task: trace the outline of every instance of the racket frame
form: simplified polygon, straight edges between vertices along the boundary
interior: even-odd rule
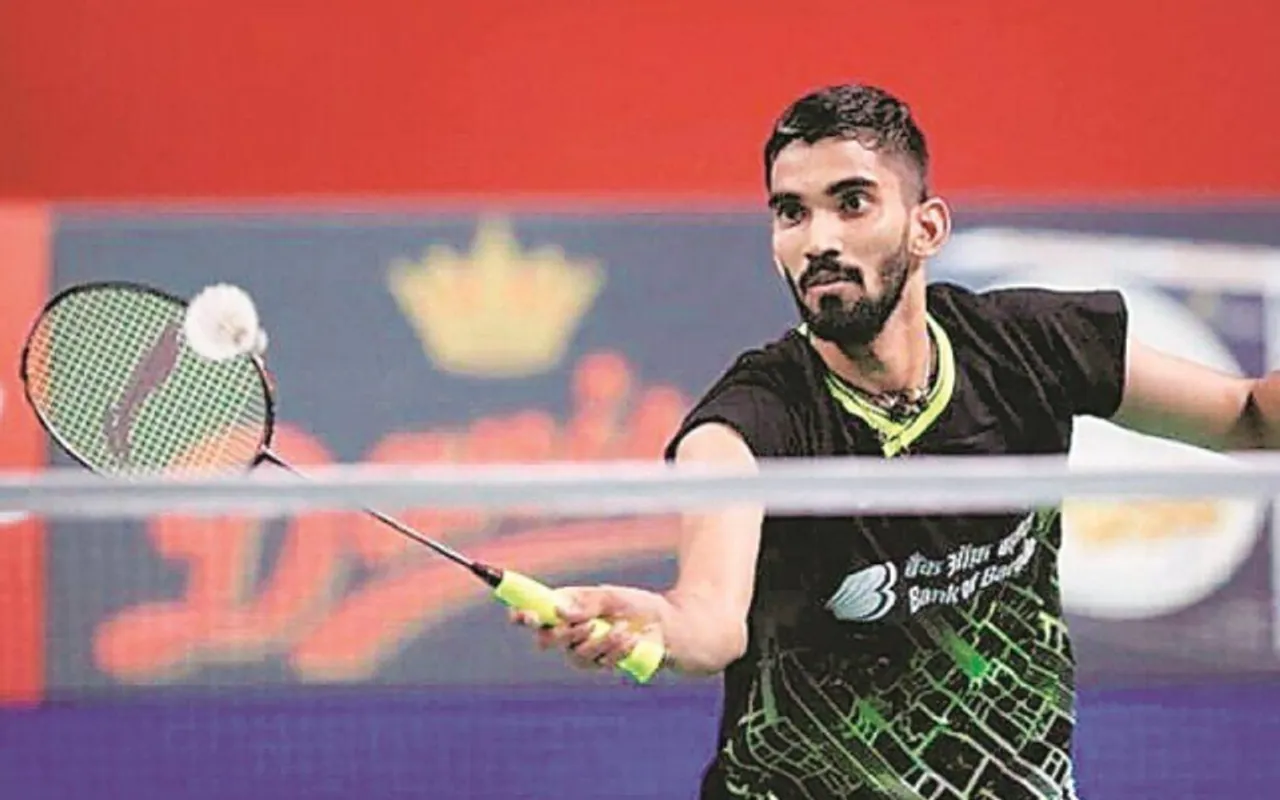
[[[185,310],[190,304],[181,297],[146,284],[121,280],[109,280],[74,284],[55,293],[41,308],[25,336],[19,363],[19,375],[25,398],[41,426],[60,449],[82,467],[101,475],[109,474],[90,464],[86,458],[74,448],[56,428],[33,395],[31,388],[29,364],[34,337],[49,314],[65,300],[79,294],[115,289],[148,294],[174,304]],[[256,353],[237,357],[249,358],[261,383],[264,402],[264,415],[262,436],[256,447],[256,455],[242,468],[248,473],[265,461],[278,461],[272,455],[270,448],[273,439],[276,419],[275,384],[263,360]]]

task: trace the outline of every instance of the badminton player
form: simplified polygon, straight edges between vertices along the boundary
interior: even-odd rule
[[[1051,509],[982,516],[782,517],[746,505],[683,519],[675,584],[663,591],[606,586],[565,589],[565,625],[536,632],[542,646],[564,648],[576,665],[607,670],[642,636],[662,641],[675,671],[723,675],[725,695],[717,751],[702,780],[701,798],[716,798],[1075,798],[1070,749],[1074,722],[1073,657],[1057,586],[1060,515]],[[1277,399],[1276,380],[1229,377],[1131,340],[1122,295],[1111,291],[1059,292],[1026,287],[979,293],[927,279],[927,262],[946,245],[953,224],[947,203],[930,191],[927,141],[906,105],[878,88],[847,84],[804,96],[782,113],[763,148],[774,263],[797,305],[801,324],[769,344],[744,352],[698,401],[669,445],[668,458],[751,470],[757,459],[783,457],[1039,454],[1067,452],[1074,416],[1090,415],[1201,446],[1224,449],[1263,446]],[[590,642],[585,622],[595,615],[630,621],[630,628]]]

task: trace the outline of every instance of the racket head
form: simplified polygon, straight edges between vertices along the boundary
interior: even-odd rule
[[[243,472],[267,458],[275,424],[275,401],[271,380],[260,357],[248,354],[221,361],[205,360],[187,345],[181,329],[188,302],[179,297],[147,285],[122,280],[76,284],[55,294],[43,307],[29,331],[21,355],[20,374],[27,403],[52,440],[76,462],[97,473],[116,476],[171,475],[186,472]]]

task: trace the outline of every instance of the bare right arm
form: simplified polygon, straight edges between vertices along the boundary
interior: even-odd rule
[[[560,590],[562,623],[537,632],[540,647],[564,647],[571,663],[586,669],[611,668],[635,646],[638,636],[653,637],[665,647],[668,667],[687,674],[716,674],[744,654],[747,644],[747,614],[752,601],[764,506],[747,504],[682,516],[678,538],[678,574],[672,588],[662,593],[625,586],[566,587]],[[756,459],[740,435],[727,425],[706,422],[685,435],[677,449],[677,464],[703,464],[750,473],[757,468]],[[603,637],[591,637],[590,621],[595,617],[629,622]],[[514,621],[537,628],[536,619],[512,612]]]
[[[719,672],[745,652],[747,641],[747,614],[752,601],[764,510],[762,505],[745,504],[710,512],[684,514],[678,546],[678,575],[673,587],[663,595],[667,602],[660,606],[661,627],[672,664],[678,671],[702,674]],[[686,435],[677,449],[677,464],[705,464],[753,472],[757,467],[754,455],[736,431],[722,424],[706,423]]]

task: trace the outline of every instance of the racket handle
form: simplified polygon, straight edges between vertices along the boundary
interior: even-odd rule
[[[511,608],[533,614],[542,625],[552,625],[559,621],[555,594],[553,589],[527,576],[511,570],[504,570],[501,580],[494,590],[495,597]],[[618,663],[618,668],[628,674],[638,683],[647,683],[661,667],[665,654],[664,649],[655,642],[642,640],[629,654]],[[591,621],[592,638],[598,638],[606,634],[612,628],[609,623],[601,619],[595,619]]]

